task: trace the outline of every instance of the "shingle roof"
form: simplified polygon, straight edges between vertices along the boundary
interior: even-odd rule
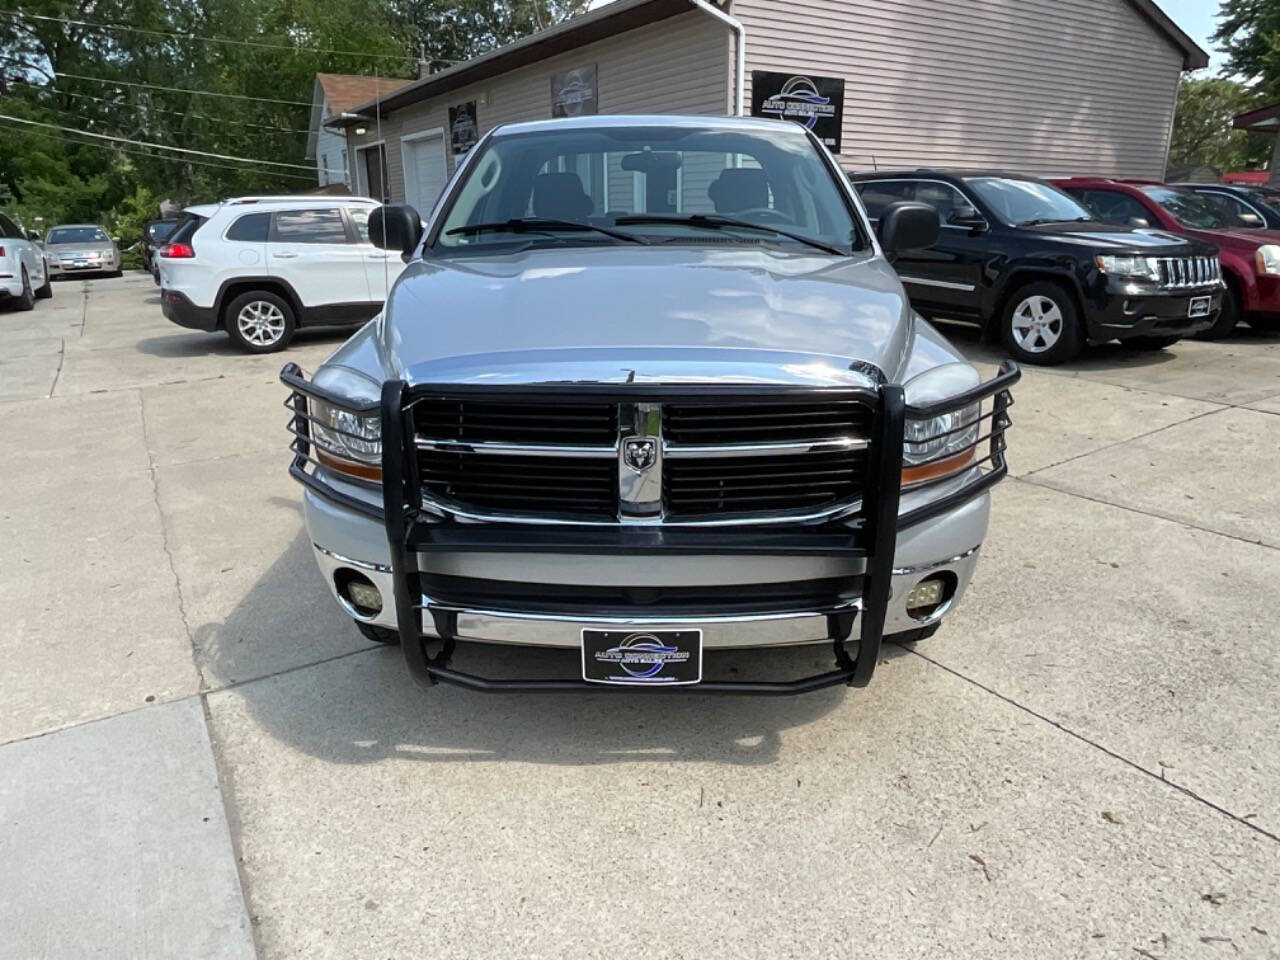
[[[411,79],[325,73],[316,73],[316,80],[319,84],[333,116],[337,116],[355,107],[386,95],[413,82]]]

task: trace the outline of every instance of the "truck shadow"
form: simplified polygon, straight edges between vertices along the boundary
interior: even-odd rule
[[[192,330],[141,339],[136,343],[139,353],[161,358],[179,358],[213,356],[246,359],[264,355],[251,354],[235,345],[224,331],[206,332]],[[305,329],[298,331],[289,347],[279,353],[265,355],[279,358],[282,364],[289,359],[290,349],[311,344],[338,344],[350,337],[353,331],[351,327],[341,328],[327,327]]]
[[[779,698],[594,693],[559,695],[480,694],[442,685],[423,690],[411,680],[399,649],[366,644],[330,597],[312,563],[306,531],[300,532],[222,622],[199,627],[196,637],[206,681],[214,688],[234,682],[231,693],[262,731],[304,753],[337,764],[359,764],[391,759],[440,762],[508,760],[542,764],[585,765],[655,759],[753,765],[773,763],[781,755],[783,731],[812,723],[858,694],[841,687],[803,696]],[[577,652],[461,644],[453,665],[470,673],[499,676],[578,676]],[[730,677],[798,676],[830,670],[834,661],[828,647],[717,653],[707,671]],[[322,632],[339,631],[352,638],[350,652],[322,660],[302,654],[292,666],[281,671],[278,645],[295,645]],[[880,669],[904,653],[897,647],[885,647]]]

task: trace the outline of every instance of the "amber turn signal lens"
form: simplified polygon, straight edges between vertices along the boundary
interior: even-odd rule
[[[904,466],[902,473],[902,486],[906,487],[950,476],[963,471],[973,464],[975,457],[975,450],[969,449],[959,454],[931,463],[919,466]]]
[[[381,467],[364,463],[333,455],[317,445],[315,448],[317,460],[327,468],[337,473],[363,480],[382,483],[382,472]]]

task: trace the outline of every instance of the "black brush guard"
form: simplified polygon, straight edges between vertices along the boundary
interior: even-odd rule
[[[768,389],[769,396],[855,395],[874,410],[866,488],[858,522],[774,527],[706,527],[616,526],[549,527],[493,523],[461,523],[422,514],[412,411],[414,398],[433,393],[481,397],[506,394],[510,389],[461,385],[416,386],[393,380],[384,384],[380,405],[358,405],[308,383],[295,363],[285,366],[280,378],[293,391],[286,405],[293,413],[292,475],[320,495],[384,522],[390,547],[396,619],[403,653],[412,676],[421,684],[449,683],[480,692],[794,695],[839,685],[866,686],[880,657],[898,531],[952,510],[981,494],[1006,475],[1005,444],[1011,387],[1021,376],[1016,364],[1006,360],[995,378],[953,398],[923,406],[906,405],[901,385],[885,384],[874,390]],[[419,553],[466,552],[516,552],[551,551],[579,554],[628,554],[658,558],[682,553],[725,556],[818,554],[862,558],[866,564],[860,610],[832,612],[826,617],[836,668],[817,675],[786,681],[705,681],[685,686],[608,685],[579,679],[499,679],[476,676],[450,667],[456,644],[456,613],[431,609],[436,638],[422,635],[423,596],[413,585]],[[932,418],[991,399],[974,441],[976,476],[963,487],[904,514],[899,513],[905,422]],[[383,509],[379,511],[326,483],[312,449],[310,399],[369,415],[380,408],[383,451]],[[540,400],[579,399],[593,391],[623,400],[656,400],[698,393],[698,387],[578,385],[522,388]],[[711,396],[760,397],[761,387],[704,387]],[[855,627],[859,631],[852,655],[848,649]]]

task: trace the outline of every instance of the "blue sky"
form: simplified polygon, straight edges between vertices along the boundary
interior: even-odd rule
[[[1219,4],[1214,0],[1156,0],[1167,15],[1186,33],[1211,55],[1210,68],[1215,71],[1223,64],[1223,57],[1214,51],[1209,38],[1215,31]]]

